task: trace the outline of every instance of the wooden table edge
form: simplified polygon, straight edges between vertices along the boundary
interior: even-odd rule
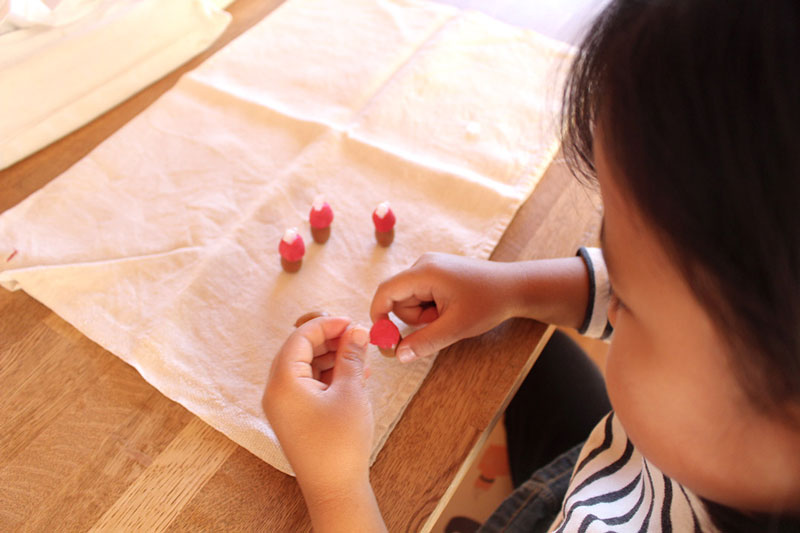
[[[434,510],[429,516],[420,531],[424,533],[431,531],[442,515],[444,511],[451,501],[457,489],[464,480],[468,471],[478,457],[493,430],[503,417],[506,409],[543,350],[556,328],[552,325],[548,325],[544,333],[534,347],[526,364],[519,372],[518,376],[495,415],[473,444],[472,448],[448,486]]]

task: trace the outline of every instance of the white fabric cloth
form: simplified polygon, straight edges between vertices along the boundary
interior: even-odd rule
[[[66,25],[81,19],[100,7],[104,4],[108,4],[115,0],[60,0],[51,6],[41,0],[15,0],[9,2],[8,22],[18,28],[23,28],[35,26],[41,26],[56,27]]]
[[[61,176],[0,217],[0,284],[9,289],[23,289],[107,349],[131,364],[152,384],[265,461],[288,473],[289,466],[261,409],[260,400],[272,358],[301,314],[320,309],[369,325],[368,306],[379,282],[409,265],[426,250],[487,258],[518,208],[532,190],[557,149],[555,122],[561,76],[573,49],[526,30],[516,29],[478,14],[414,0],[291,0],[184,78],[173,89]],[[403,365],[372,350],[369,386],[376,421],[373,460],[431,366],[432,357]],[[277,246],[286,228],[298,227],[308,250],[297,274],[282,273]],[[317,194],[322,194],[335,211],[330,240],[324,246],[312,243],[307,215]],[[397,217],[395,242],[386,249],[375,244],[371,213],[383,200],[389,200]],[[481,125],[478,136],[467,132],[473,122]]]
[[[0,41],[0,169],[10,165],[80,127],[168,73],[205,49],[225,30],[231,15],[204,0],[66,0],[52,10],[40,2],[30,3],[26,0],[12,3]]]
[[[11,9],[11,0],[0,0],[0,34],[4,33],[4,28],[6,24],[7,19]],[[8,28],[11,29],[12,27],[9,21]]]

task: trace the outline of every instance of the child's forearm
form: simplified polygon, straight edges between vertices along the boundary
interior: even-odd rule
[[[589,297],[589,281],[587,268],[583,260],[578,256],[566,258],[526,261],[508,264],[510,269],[508,283],[512,283],[514,298],[511,302],[513,316],[531,318],[547,323],[576,328],[580,327],[584,319]]]
[[[303,491],[315,533],[338,532],[344,531],[351,532],[383,532],[387,530],[382,517],[369,481],[366,480],[352,487],[341,487],[335,492],[327,492],[306,488]]]

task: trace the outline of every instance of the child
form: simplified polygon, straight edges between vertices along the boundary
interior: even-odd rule
[[[410,324],[426,324],[397,347],[400,361],[426,356],[459,339],[480,334],[513,315],[528,317],[602,335],[613,331],[606,369],[606,386],[613,409],[579,445],[540,468],[490,518],[485,530],[526,531],[800,531],[800,266],[800,148],[796,131],[800,124],[800,4],[794,0],[724,2],[720,0],[614,1],[593,25],[572,68],[565,93],[564,149],[575,169],[598,183],[604,204],[602,250],[584,250],[574,258],[502,264],[431,254],[379,286],[370,309],[373,320],[392,312]],[[385,529],[367,477],[373,420],[363,386],[366,331],[343,318],[320,318],[297,329],[277,355],[264,398],[264,409],[295,471],[317,531],[376,531]]]

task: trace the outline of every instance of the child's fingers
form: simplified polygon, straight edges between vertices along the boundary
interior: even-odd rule
[[[321,356],[314,358],[311,365],[314,379],[315,379],[327,385],[330,385],[332,376],[332,371],[335,365],[336,355],[336,351],[332,352],[329,352]],[[371,369],[368,358],[364,358],[363,375],[363,382],[365,383],[371,375]]]
[[[401,362],[405,363],[420,357],[427,357],[452,344],[461,339],[458,320],[451,314],[444,314],[424,327],[410,334],[401,341],[396,350],[396,355]]]
[[[313,377],[311,364],[316,352],[324,353],[328,351],[326,342],[340,337],[351,322],[350,318],[340,317],[320,317],[304,324],[295,330],[288,338],[274,359],[270,375],[277,377],[289,376],[300,377]]]
[[[398,302],[414,302],[433,301],[433,288],[431,283],[423,276],[412,270],[407,270],[397,274],[381,283],[377,289],[370,306],[370,316],[373,322],[385,317],[389,312],[393,310]]]
[[[326,340],[323,344],[319,345],[314,348],[314,356],[317,357],[325,354],[329,352],[335,352],[338,348],[340,337],[335,338]]]
[[[420,302],[415,299],[412,301],[396,303],[393,309],[394,314],[401,320],[407,324],[414,325],[430,323],[438,318],[439,314],[435,303],[431,302]]]
[[[332,369],[334,366],[336,354],[334,350],[313,358],[311,365],[314,379],[320,380],[320,375],[324,372]]]
[[[324,371],[320,373],[318,380],[322,383],[327,387],[331,385],[333,378],[333,369],[329,369]]]
[[[356,383],[358,387],[363,387],[365,380],[366,355],[369,338],[369,333],[365,328],[358,326],[347,331],[341,340],[333,370],[332,385],[339,390],[349,387]]]
[[[393,309],[394,314],[405,323],[411,325],[416,325],[421,323],[420,318],[423,312],[423,310],[419,304],[415,305],[402,306],[398,303]]]
[[[419,323],[430,323],[438,319],[440,315],[437,308],[435,304],[430,305],[423,305],[422,310],[419,317]]]

